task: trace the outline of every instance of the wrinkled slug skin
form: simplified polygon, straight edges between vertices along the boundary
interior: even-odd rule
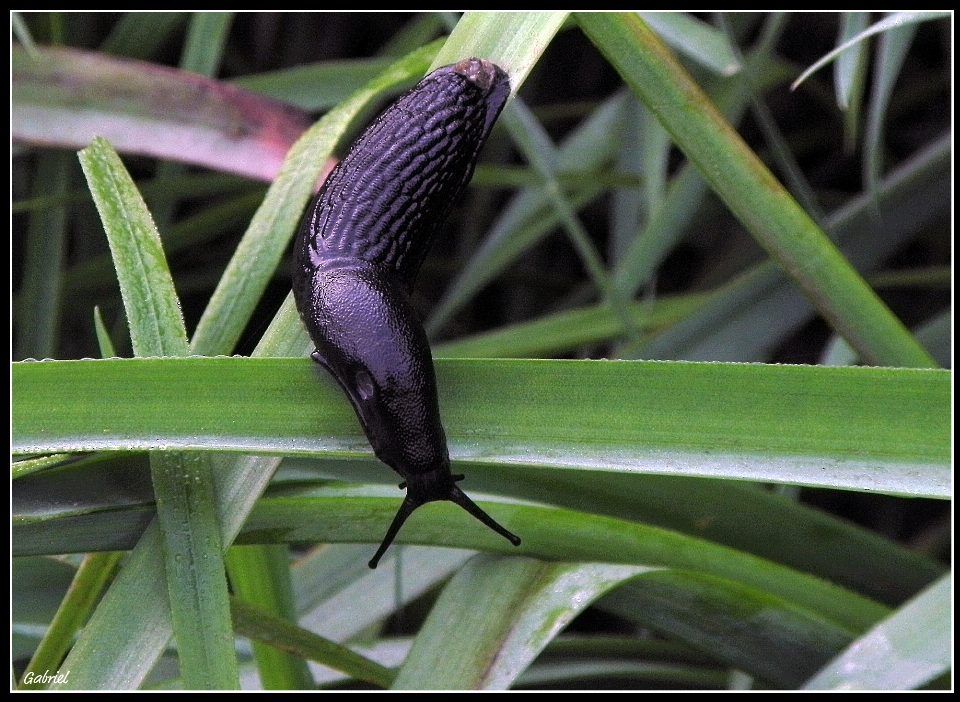
[[[434,71],[386,109],[358,139],[333,171],[306,212],[294,247],[293,291],[298,310],[317,350],[313,357],[333,374],[348,396],[377,456],[403,477],[408,494],[371,566],[375,565],[408,515],[425,502],[449,498],[516,545],[520,541],[481,511],[455,484],[462,476],[451,476],[447,444],[440,416],[432,358],[427,337],[408,297],[419,269],[435,235],[472,176],[477,158],[510,92],[508,77],[498,66],[480,59],[469,59]]]

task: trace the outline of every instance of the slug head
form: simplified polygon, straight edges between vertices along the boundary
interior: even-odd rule
[[[403,289],[376,264],[353,260],[326,260],[315,269],[307,287],[296,296],[302,317],[317,350],[313,357],[331,372],[348,396],[377,456],[406,479],[448,463],[446,440],[440,418],[432,358],[426,335]]]
[[[407,494],[370,566],[374,569],[408,517],[420,506],[432,501],[450,500],[517,546],[521,540],[498,524],[455,484],[464,477],[451,475],[446,439],[440,419],[435,377],[428,341],[404,290],[376,265],[354,260],[331,261],[319,265],[308,283],[295,295],[301,315],[318,350],[312,357],[331,372],[347,394],[378,458],[403,476]]]
[[[328,261],[318,268],[309,287],[309,304],[301,305],[301,293],[296,296],[305,324],[318,350],[312,357],[328,369],[344,389],[378,458],[402,475],[407,494],[369,567],[375,568],[409,516],[421,505],[439,500],[451,500],[516,546],[521,540],[501,526],[473,502],[455,483],[464,477],[450,475],[450,459],[440,414],[430,346],[402,287],[391,282],[377,266],[360,261]]]

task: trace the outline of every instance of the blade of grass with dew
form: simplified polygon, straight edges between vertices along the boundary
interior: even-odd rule
[[[760,243],[801,288],[827,319],[869,362],[883,365],[917,367],[936,367],[936,363],[896,317],[889,310],[719,114],[692,79],[640,18],[631,14],[585,13],[575,15],[579,24],[664,125],[679,146],[698,167],[712,187]]]
[[[167,586],[182,675],[188,687],[200,689],[236,688],[240,684],[229,614],[226,579],[221,558],[222,550],[213,497],[214,489],[210,458],[202,454],[166,453],[154,452],[151,456],[151,471],[157,503],[157,518],[162,538]],[[147,207],[116,153],[102,140],[97,140],[79,155],[110,243],[130,325],[135,352],[139,355],[187,355],[186,335],[179,304],[159,237]]]

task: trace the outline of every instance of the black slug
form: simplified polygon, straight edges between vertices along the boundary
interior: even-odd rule
[[[511,90],[506,73],[489,61],[473,58],[435,70],[385,110],[355,142],[330,175],[307,210],[295,243],[292,282],[296,305],[316,349],[311,357],[330,371],[347,394],[378,458],[402,475],[406,496],[369,566],[374,569],[407,518],[421,505],[435,500],[450,500],[517,546],[521,540],[493,520],[455,484],[465,476],[451,474],[447,444],[441,421],[432,357],[426,334],[409,300],[415,277],[436,233],[471,178],[477,158]]]

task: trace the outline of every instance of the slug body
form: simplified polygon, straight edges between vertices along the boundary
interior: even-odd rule
[[[510,93],[509,78],[498,66],[481,59],[469,59],[434,71],[384,111],[356,141],[330,175],[305,214],[294,248],[293,291],[298,310],[317,349],[312,358],[327,368],[344,389],[378,458],[402,475],[407,494],[370,566],[374,569],[407,518],[420,506],[434,500],[452,500],[516,546],[521,541],[479,508],[455,483],[464,477],[451,475],[447,444],[441,420],[432,357],[426,334],[408,298],[417,274],[436,233],[471,178],[477,157]]]

